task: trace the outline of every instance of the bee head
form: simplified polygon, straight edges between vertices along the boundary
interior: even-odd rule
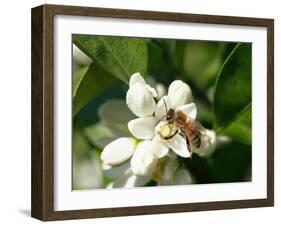
[[[174,110],[173,109],[169,109],[167,113],[165,118],[167,122],[173,122],[174,118]]]

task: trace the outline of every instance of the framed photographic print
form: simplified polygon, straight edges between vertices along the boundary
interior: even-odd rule
[[[32,9],[32,216],[42,220],[57,220],[209,210],[273,206],[274,200],[274,68],[274,23],[272,19],[250,18],[114,9],[51,5],[43,5]]]

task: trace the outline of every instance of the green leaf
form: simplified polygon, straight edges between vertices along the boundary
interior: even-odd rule
[[[78,89],[80,85],[83,80],[83,79],[89,68],[89,66],[86,66],[81,68],[74,74],[73,79],[73,98],[75,97]]]
[[[219,145],[213,155],[207,158],[203,158],[196,154],[193,155],[192,159],[188,158],[189,159],[179,158],[179,159],[191,173],[194,177],[197,184],[218,183],[230,182],[234,182],[251,181],[251,161],[252,157],[251,146],[240,143],[235,141],[232,141],[223,145]]]
[[[72,141],[73,156],[74,160],[78,160],[87,157],[89,149],[91,149],[92,148],[90,144],[87,140],[85,136],[83,134],[81,130],[82,129],[77,128],[73,128]]]
[[[216,82],[214,101],[214,106],[215,124],[217,132],[223,134],[227,135],[240,142],[247,144],[251,144],[251,77],[252,71],[251,44],[237,44],[224,63]]]
[[[128,84],[130,76],[135,72],[139,72],[143,75],[145,75],[147,67],[147,60],[148,58],[147,47],[145,39],[136,38],[116,37],[95,36],[89,35],[73,35],[73,42],[87,55],[91,58],[105,70],[116,77]]]
[[[208,164],[208,158],[202,158],[200,157],[196,154],[195,153],[192,157],[192,159],[188,158],[187,159],[183,158],[179,158],[180,160],[191,173],[194,177],[195,180],[197,184],[204,184],[218,182],[220,181],[215,181],[215,179],[212,174],[210,166]]]
[[[252,135],[251,130],[251,104],[248,104],[235,119],[223,130],[222,129],[222,133],[228,136],[232,137],[241,142],[247,144],[251,144]]]
[[[171,67],[171,62],[167,53],[167,43],[163,43],[163,41],[158,39],[153,39],[147,42],[148,54],[148,72],[153,78],[157,78],[157,82],[158,81],[164,82],[167,81],[171,82],[168,80],[171,79],[176,75]]]
[[[100,67],[98,65],[94,65],[94,63],[92,63],[89,67],[85,67],[79,70],[75,76],[74,74],[73,83],[73,116],[74,116],[87,104],[95,97],[100,94],[108,87],[112,85],[116,80],[116,79],[105,71]]]
[[[213,176],[214,182],[234,182],[251,181],[251,159],[252,157],[251,146],[240,143],[234,141],[218,148],[215,152],[208,160],[209,168],[210,172]]]
[[[213,116],[211,110],[210,112],[210,107],[205,103],[204,102],[197,99],[195,103],[196,103],[197,111],[198,112],[196,117],[199,122],[206,128],[212,128]]]
[[[226,43],[218,42],[192,41],[177,41],[175,50],[176,52],[176,60],[179,68],[180,68],[187,80],[192,81],[200,90],[204,90],[214,84],[217,74],[223,62],[223,52],[227,45]]]

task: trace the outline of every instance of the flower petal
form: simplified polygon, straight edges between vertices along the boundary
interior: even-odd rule
[[[138,72],[136,73],[135,73],[132,75],[131,75],[129,83],[129,87],[131,87],[136,83],[146,84],[145,80],[144,79],[140,73]]]
[[[156,121],[155,117],[152,116],[150,117],[139,118],[129,121],[128,126],[129,131],[130,131],[133,136],[139,139],[152,139],[154,135],[154,129]]]
[[[104,149],[101,154],[101,157],[102,161],[108,165],[117,165],[129,159],[133,154],[135,149],[135,145],[136,143],[134,139],[133,138],[123,137],[125,138],[120,138],[108,144]]]
[[[189,152],[187,147],[186,140],[185,138],[178,134],[171,139],[167,141],[167,145],[178,155],[185,158],[189,158],[190,156],[190,152]]]
[[[73,45],[73,59],[77,64],[82,65],[89,65],[92,61],[93,60],[89,57],[83,52],[74,44]]]
[[[129,109],[124,100],[118,99],[110,99],[103,103],[99,108],[97,112],[99,117],[104,123],[109,125],[116,124],[127,124],[129,120],[133,119],[135,117]]]
[[[151,179],[151,177],[147,176],[141,176],[131,175],[126,181],[126,182],[123,187],[126,188],[142,187],[143,186],[148,183]]]
[[[155,88],[157,95],[157,99],[160,100],[163,96],[167,95],[167,93],[166,89],[164,85],[160,83],[157,83],[155,79],[152,77],[146,77],[146,81],[149,86],[154,87],[155,87]]]
[[[172,107],[173,108],[175,109],[191,101],[192,97],[192,93],[190,87],[185,83],[180,80],[176,80],[170,84],[168,91],[168,96],[171,101]]]
[[[136,83],[132,85],[127,92],[126,97],[126,102],[129,108],[136,116],[141,117],[152,116],[156,108],[156,104],[153,95],[150,90],[146,87],[146,85],[140,83]]]
[[[146,85],[147,90],[150,92],[153,97],[157,97],[157,93],[155,89],[148,85]]]
[[[155,87],[157,94],[158,99],[159,99],[166,95],[167,92],[165,86],[163,84],[159,83],[157,83]]]
[[[157,160],[151,152],[152,142],[150,141],[143,141],[138,144],[136,149],[131,160],[131,168],[133,172],[134,175],[139,176],[151,176],[156,166]]]
[[[176,185],[180,185],[191,184],[192,182],[192,178],[188,170],[184,169],[181,169],[179,170],[175,173],[173,177],[174,183]]]
[[[147,176],[140,177],[136,176],[133,174],[131,169],[128,169],[126,172],[111,183],[107,185],[107,188],[131,188],[144,186],[146,184],[151,180],[151,177],[147,177]]]
[[[161,120],[165,116],[167,112],[171,107],[171,103],[169,98],[167,97],[169,96],[165,96],[161,98],[157,104],[157,106],[155,112],[155,116],[157,120]]]
[[[176,170],[178,167],[178,163],[177,159],[175,159],[167,158],[167,160],[162,174],[158,182],[158,185],[171,185],[173,184],[174,174]]]
[[[116,179],[125,173],[130,167],[130,161],[128,161],[124,163],[117,166],[106,165],[105,163],[102,164],[103,174],[107,177],[113,180]]]
[[[155,136],[152,141],[152,150],[151,148],[152,153],[157,157],[155,158],[161,158],[167,155],[169,151],[169,147],[163,142],[161,140],[158,136]]]
[[[196,119],[197,111],[196,105],[194,103],[190,103],[190,104],[183,105],[177,108],[177,110],[180,110],[187,114],[188,116],[195,120]]]

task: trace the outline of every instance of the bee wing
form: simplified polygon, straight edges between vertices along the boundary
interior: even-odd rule
[[[198,132],[199,130],[200,135],[203,136],[205,135],[205,130],[206,130],[203,125],[199,122],[190,118],[190,119],[195,126],[197,130]]]

